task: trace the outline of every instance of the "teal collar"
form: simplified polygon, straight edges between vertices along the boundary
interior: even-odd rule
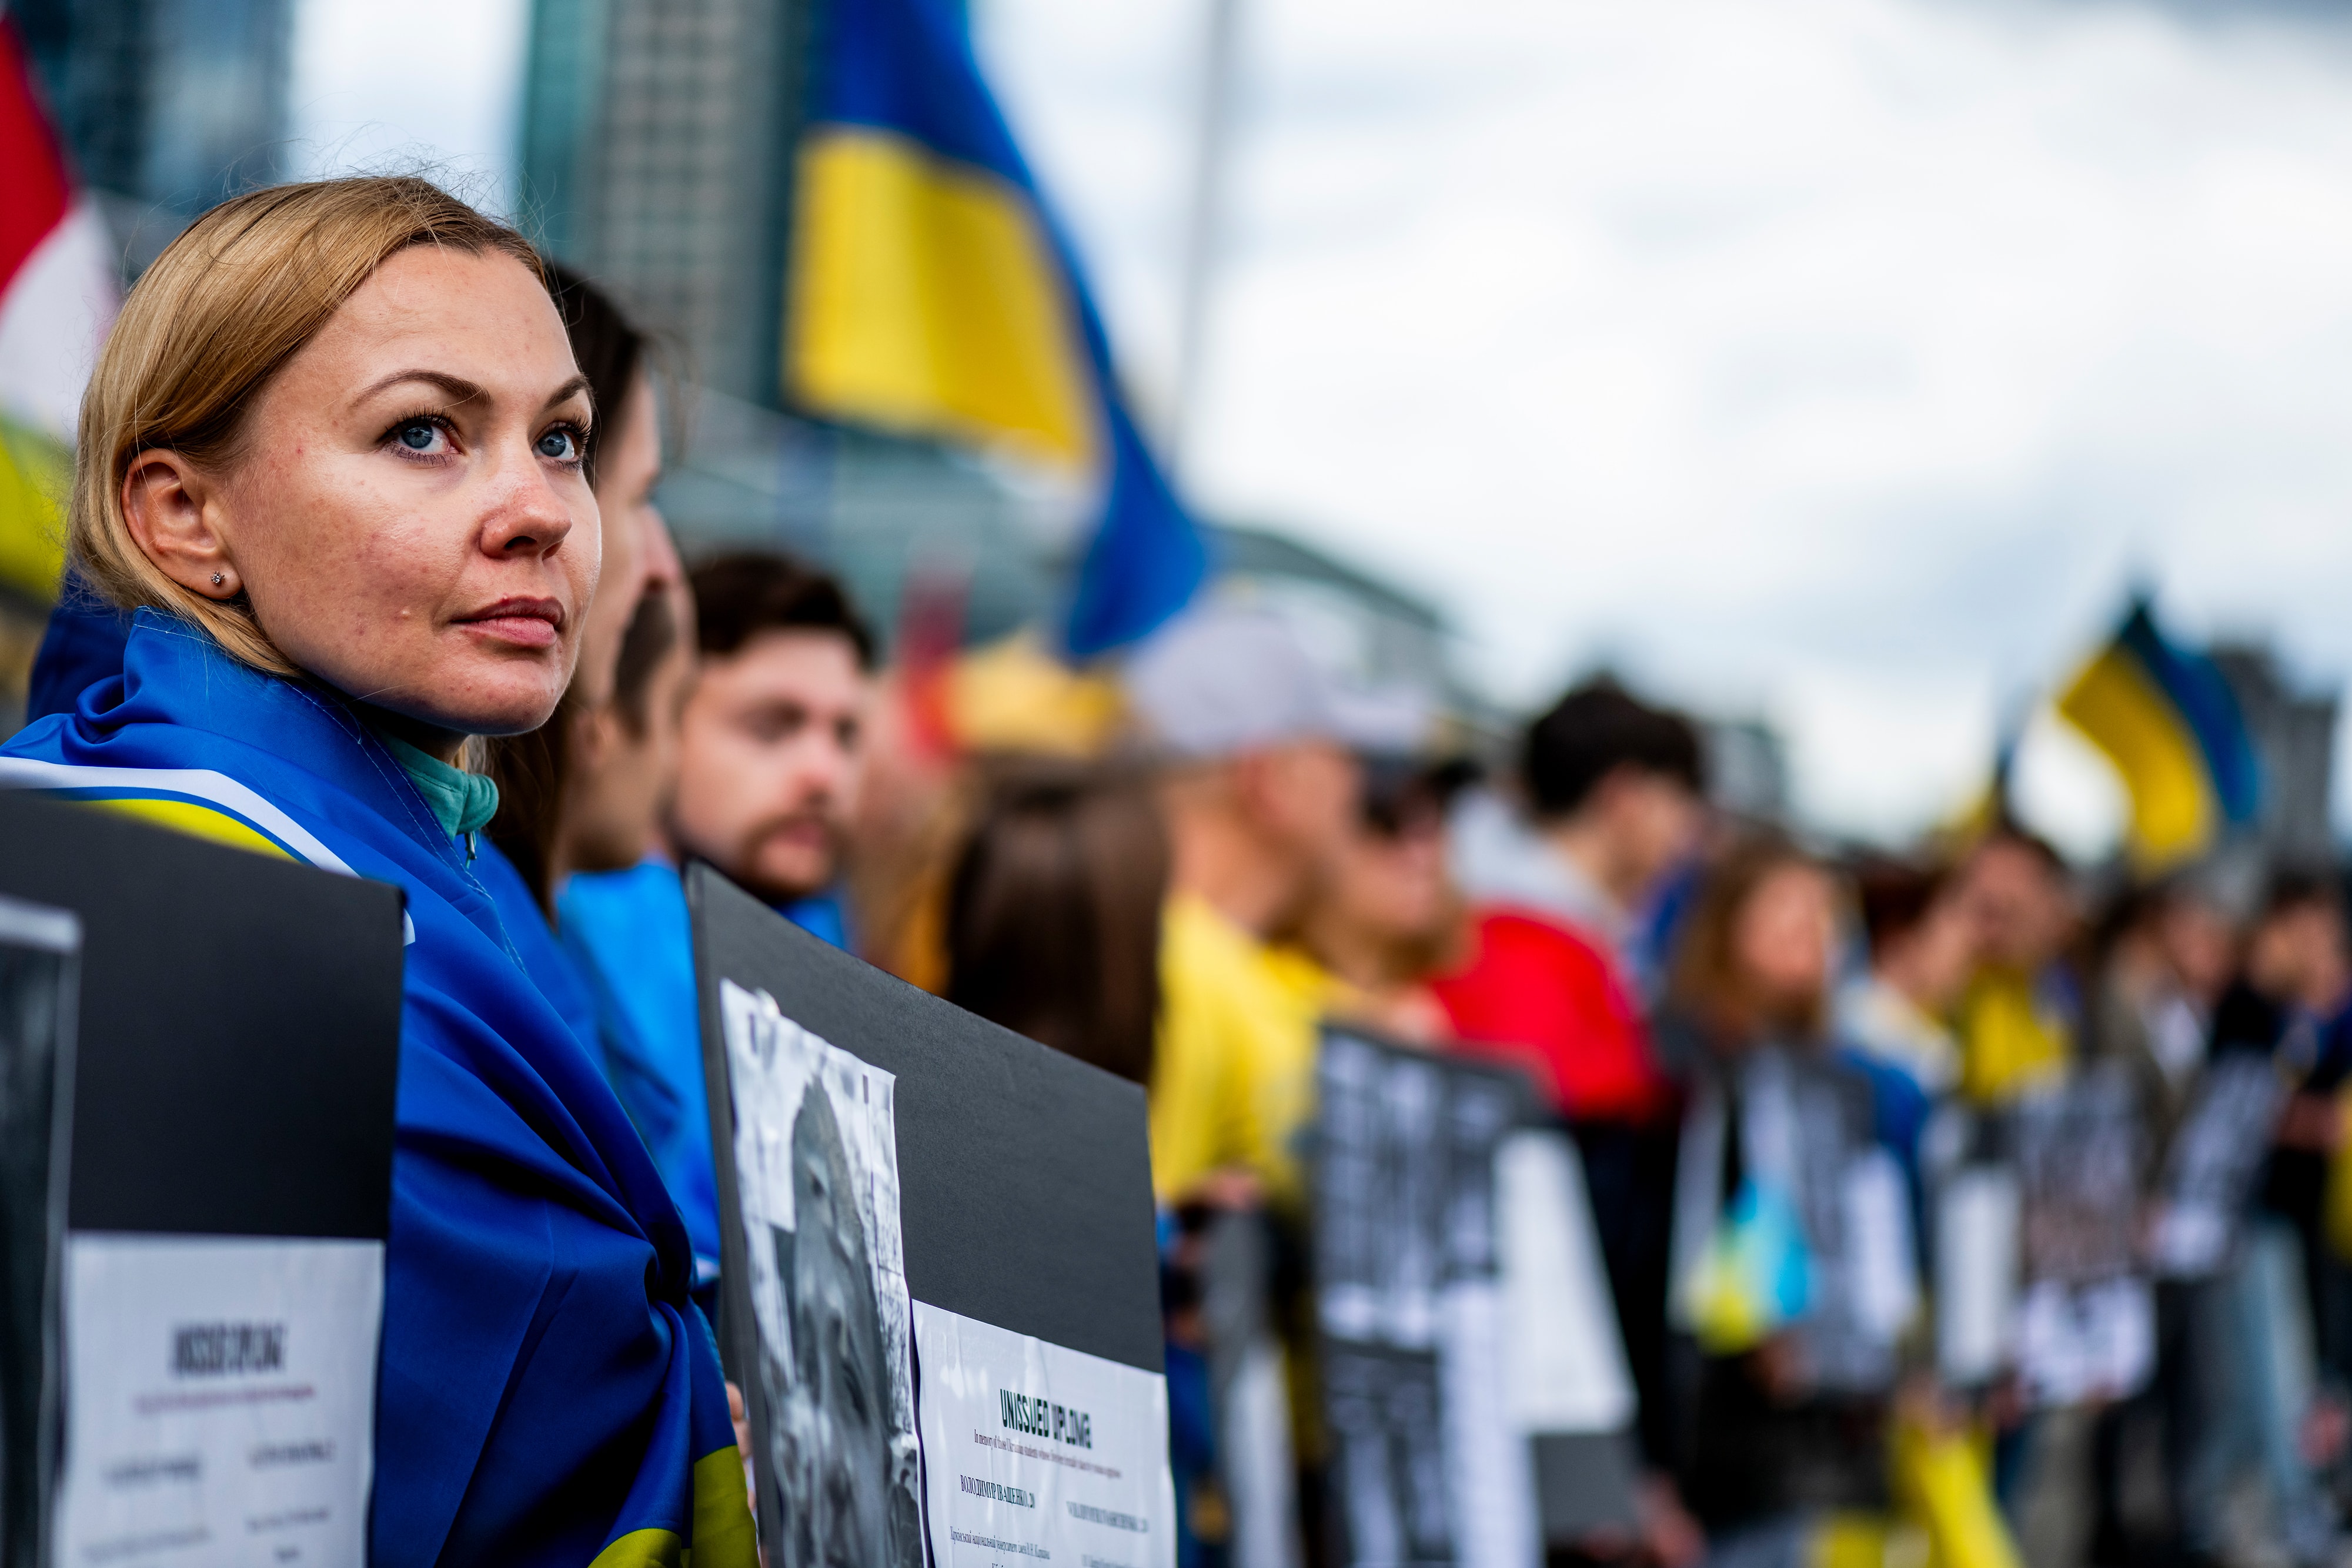
[[[488,777],[461,770],[394,737],[379,731],[378,737],[399,762],[443,829],[454,838],[465,838],[471,855],[473,835],[488,825],[498,810],[498,791],[495,783]]]

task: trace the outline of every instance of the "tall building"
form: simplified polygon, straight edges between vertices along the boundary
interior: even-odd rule
[[[692,429],[664,485],[661,502],[688,554],[749,545],[791,549],[835,566],[880,627],[892,627],[908,575],[963,580],[966,635],[988,638],[1049,613],[1062,568],[1051,535],[1031,526],[1033,507],[983,464],[936,444],[842,430],[787,412],[780,385],[793,156],[801,110],[810,0],[533,0],[520,152],[520,222],[547,249],[610,289],[638,319],[679,350]]]
[[[283,177],[288,131],[292,0],[11,0],[8,9],[19,29],[79,180],[95,193],[124,254],[126,275],[135,276],[189,220],[227,194]]]
[[[797,30],[809,11],[804,0],[534,0],[521,152],[522,220],[555,255],[611,287],[649,324],[684,347],[689,379],[747,403],[777,408],[790,156],[799,100]]]
[[[2308,866],[2330,863],[2336,853],[2331,821],[2334,752],[2339,705],[2335,691],[2302,688],[2289,677],[2270,648],[2248,643],[2217,643],[2210,652],[2236,697],[2260,758],[2264,782],[2263,808],[2253,835],[2265,852],[2279,861]]]

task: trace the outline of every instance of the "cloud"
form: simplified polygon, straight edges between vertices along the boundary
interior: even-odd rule
[[[2274,634],[2305,671],[2334,680],[2352,668],[2352,51],[2339,27],[2291,5],[2216,18],[2208,7],[1894,0],[1492,1],[1446,7],[1345,0],[1244,0],[1246,70],[1231,227],[1188,478],[1214,510],[1281,521],[1434,595],[1464,630],[1472,671],[1506,699],[1528,700],[1602,648],[1686,700],[1769,714],[1791,737],[1802,804],[1830,823],[1892,834],[1931,820],[1981,774],[1992,713],[2059,677],[2143,580],[2187,629]],[[1019,131],[1092,267],[1129,373],[1153,399],[1170,385],[1200,0],[982,0],[979,37]],[[2044,791],[2078,837],[2112,811],[2111,791],[2067,785]]]
[[[1790,738],[1801,805],[1825,823],[1892,836],[1930,820],[1978,782],[1993,721],[2099,638],[2130,582],[2149,583],[2185,630],[2274,636],[2305,676],[2335,682],[2352,670],[2352,39],[2326,6],[2029,0],[1483,0],[1448,7],[1387,0],[1243,0],[1244,71],[1232,210],[1187,479],[1216,512],[1283,523],[1432,595],[1460,626],[1469,672],[1504,700],[1527,701],[1601,654],[1683,701],[1769,716]],[[1023,140],[1090,267],[1127,374],[1149,411],[1171,392],[1202,0],[973,0],[980,45]],[[299,0],[294,93],[298,159],[308,170],[433,164],[509,203],[529,8],[523,0],[421,0],[397,8]],[[2113,794],[2036,731],[2049,808],[2080,843],[2112,827]]]
[[[399,5],[352,4],[350,0],[297,0],[291,71],[293,172],[306,178],[340,172],[423,170],[495,210],[511,209],[522,78],[530,10],[527,0],[404,0]]]

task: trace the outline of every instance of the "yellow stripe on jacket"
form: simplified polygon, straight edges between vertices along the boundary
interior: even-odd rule
[[[150,797],[88,800],[84,803],[135,817],[190,836],[281,859],[293,860],[287,851],[248,825],[218,810],[190,801]]]

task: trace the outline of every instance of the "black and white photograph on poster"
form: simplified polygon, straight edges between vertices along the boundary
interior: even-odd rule
[[[923,1568],[919,1451],[910,1352],[910,1303],[905,1282],[893,1100],[895,1079],[784,1018],[771,997],[721,982],[721,1014],[733,1093],[736,1167],[759,1346],[755,1470],[760,1479],[768,1561],[776,1568],[828,1568],[836,1563]]]
[[[69,1091],[79,921],[71,913],[0,896],[0,1568],[33,1568],[45,1561],[45,1528],[55,1457],[58,1249],[64,1218],[64,1105]]]
[[[2124,1398],[2142,1385],[2151,1367],[2154,1347],[2152,1291],[2137,1245],[2140,1173],[2145,1142],[2132,1084],[2118,1063],[2099,1063],[2020,1102],[2011,1114],[2019,1192],[2022,1288],[2017,1309],[2018,1367],[2029,1399],[2059,1406],[2088,1397]]]
[[[2233,1254],[2245,1202],[2271,1145],[2271,1133],[2288,1095],[2288,1086],[2267,1054],[2237,1051],[2221,1055],[2204,1068],[2195,1098],[2167,1150],[2149,1246],[2152,1263],[2159,1276],[2174,1279],[2204,1279],[2221,1270]]]
[[[1496,1153],[1518,1119],[1521,1088],[1510,1077],[1328,1029],[1318,1061],[1315,1270],[1325,1412],[1333,1448],[1331,1521],[1342,1563],[1496,1563],[1519,1561],[1534,1550],[1535,1496],[1526,1437],[1510,1406],[1496,1176]]]

